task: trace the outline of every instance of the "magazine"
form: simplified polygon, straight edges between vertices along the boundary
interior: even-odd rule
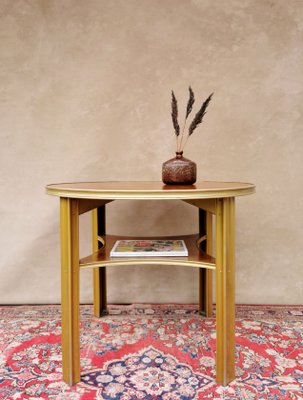
[[[138,239],[134,240],[118,240],[115,244],[110,253],[110,257],[141,257],[139,256],[148,257],[177,256],[188,256],[188,251],[185,244],[183,240],[171,240],[159,239],[153,240]]]

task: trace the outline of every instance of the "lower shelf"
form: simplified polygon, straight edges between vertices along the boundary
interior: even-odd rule
[[[112,248],[117,240],[134,239],[139,239],[132,237],[107,235],[103,237],[105,244],[100,250],[87,257],[80,259],[80,268],[96,268],[109,266],[146,265],[159,265],[180,266],[195,267],[199,268],[216,269],[216,259],[209,255],[204,253],[200,250],[198,245],[199,235],[195,235],[164,237],[140,237],[140,239],[183,239],[188,250],[188,256],[184,257],[175,257],[171,256],[159,257],[125,257],[121,258],[115,257],[110,257],[110,252]]]

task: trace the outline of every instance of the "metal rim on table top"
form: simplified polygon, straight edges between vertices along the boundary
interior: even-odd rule
[[[46,193],[52,195],[62,197],[84,199],[106,199],[110,200],[123,199],[144,199],[148,200],[153,199],[192,199],[215,198],[233,197],[253,194],[256,186],[250,183],[236,182],[218,182],[210,181],[198,182],[194,185],[166,185],[161,182],[145,182],[141,181],[133,182],[114,182],[80,182],[51,184],[46,186]]]

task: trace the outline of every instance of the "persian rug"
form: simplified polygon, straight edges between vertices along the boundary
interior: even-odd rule
[[[81,382],[71,388],[63,382],[61,376],[61,330],[59,306],[0,306],[0,399],[24,399],[89,400],[94,399],[117,400],[174,400],[217,399],[234,400],[267,399],[272,400],[303,399],[303,306],[236,306],[236,369],[237,379],[226,387],[217,385],[215,379],[215,318],[206,318],[199,316],[195,305],[138,305],[110,306],[108,315],[100,319],[94,317],[91,305],[81,306]]]

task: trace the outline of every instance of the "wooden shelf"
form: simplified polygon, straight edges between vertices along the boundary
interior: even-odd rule
[[[202,252],[198,247],[197,242],[199,238],[198,234],[194,235],[166,237],[140,237],[140,239],[183,239],[188,250],[189,255],[185,257],[175,257],[171,256],[159,257],[125,257],[121,258],[115,257],[110,257],[110,252],[116,241],[126,239],[139,239],[137,237],[105,235],[103,238],[105,241],[105,245],[98,251],[87,257],[80,259],[80,268],[94,268],[110,266],[137,265],[159,265],[182,266],[202,268],[212,269],[216,269],[215,258]]]

